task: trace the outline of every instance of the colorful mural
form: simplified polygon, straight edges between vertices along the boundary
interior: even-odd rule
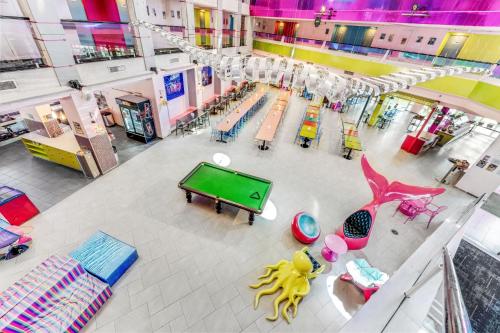
[[[474,26],[498,26],[500,19],[500,0],[450,0],[444,1],[438,0],[306,0],[251,0],[251,16],[291,18],[314,19],[324,5],[324,19],[330,18],[336,20],[378,22],[388,22]]]

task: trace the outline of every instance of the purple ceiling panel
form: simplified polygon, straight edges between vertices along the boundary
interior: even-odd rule
[[[324,20],[328,16],[330,7],[333,11],[332,20],[407,23],[453,25],[478,26],[500,26],[500,0],[388,0],[251,0],[251,15],[257,16],[288,18],[313,19],[324,5],[326,9]],[[416,6],[416,11],[411,10]]]

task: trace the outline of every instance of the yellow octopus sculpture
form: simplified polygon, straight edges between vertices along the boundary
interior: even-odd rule
[[[270,288],[262,290],[256,294],[254,305],[255,310],[258,306],[261,296],[273,294],[281,288],[282,292],[274,301],[274,316],[265,318],[274,322],[278,317],[278,309],[281,302],[288,299],[287,303],[282,308],[282,316],[290,323],[288,312],[289,307],[293,305],[293,317],[296,317],[299,302],[309,293],[310,289],[309,279],[313,279],[323,272],[325,266],[318,263],[309,253],[306,246],[303,249],[294,253],[292,261],[280,260],[277,264],[266,266],[267,270],[265,274],[261,275],[258,279],[263,280],[258,283],[250,286],[251,288],[256,289],[264,285],[267,285],[275,281],[274,285]]]

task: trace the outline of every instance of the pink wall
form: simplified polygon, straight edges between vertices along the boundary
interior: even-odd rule
[[[397,50],[420,53],[434,55],[436,54],[442,42],[446,35],[447,31],[446,29],[441,29],[433,27],[415,27],[393,25],[389,26],[379,26],[376,32],[371,46],[373,47]],[[428,45],[429,38],[438,38],[433,45]],[[424,37],[420,43],[415,42],[419,36]],[[385,33],[386,35],[384,40],[380,39],[381,33]],[[406,44],[401,44],[402,38],[407,38]],[[388,39],[391,34],[395,35],[390,43]]]
[[[330,41],[333,33],[335,24],[332,22],[321,22],[321,25],[319,27],[315,27],[313,21],[300,21],[299,26],[297,32],[297,37],[319,40]],[[325,33],[327,28],[329,33]]]

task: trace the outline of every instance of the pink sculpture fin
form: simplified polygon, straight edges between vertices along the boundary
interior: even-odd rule
[[[384,176],[376,172],[370,165],[365,155],[363,155],[361,161],[362,169],[372,191],[374,196],[373,201],[378,204],[380,204],[396,200],[412,200],[439,195],[446,190],[443,188],[436,188],[424,187],[409,185],[396,181],[395,181],[390,184]]]

